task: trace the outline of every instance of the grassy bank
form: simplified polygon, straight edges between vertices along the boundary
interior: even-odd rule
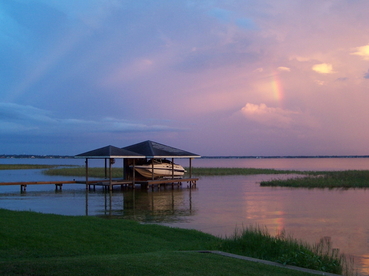
[[[365,188],[369,187],[369,170],[324,171],[304,171],[282,170],[269,169],[247,168],[198,168],[194,167],[192,171],[193,176],[201,177],[202,176],[216,176],[239,175],[272,174],[294,174],[307,175],[304,177],[296,177],[284,180],[277,179],[269,181],[264,181],[259,184],[262,186],[274,186],[289,187],[312,188]],[[0,164],[0,170],[33,169],[46,169],[42,172],[47,175],[81,177],[85,176],[85,166],[76,166],[72,167],[68,166],[61,168],[61,165],[40,165],[18,164]],[[101,167],[93,167],[89,168],[89,177],[105,178],[105,169]],[[113,178],[123,178],[123,168],[112,168],[112,172]]]
[[[263,169],[247,168],[192,168],[192,174],[196,176],[208,176],[243,175],[266,174],[287,174],[296,173],[296,171],[286,170]],[[44,171],[44,174],[51,175],[76,176],[85,176],[85,167],[76,167],[74,168],[55,168]],[[105,168],[95,168],[89,168],[89,176],[94,177],[105,177]],[[122,177],[122,168],[112,168],[113,177]],[[185,169],[189,172],[189,167]]]
[[[47,175],[58,176],[70,176],[81,177],[85,176],[86,172],[86,171],[85,167],[74,167],[70,168],[54,168],[43,171],[43,174]],[[105,168],[97,167],[90,167],[92,168],[88,168],[88,173],[90,177],[104,178],[105,176]],[[115,178],[122,178],[123,176],[123,169],[121,168],[112,168],[112,177]]]
[[[321,239],[319,243],[313,246],[295,239],[284,232],[279,233],[277,236],[271,236],[267,230],[259,227],[251,227],[244,229],[236,230],[234,235],[224,240],[221,245],[222,250],[242,255],[251,256],[256,258],[270,260],[275,262],[297,266],[334,273],[348,275],[353,273],[350,272],[352,264],[347,263],[344,255],[339,253],[339,249],[333,249],[330,238],[326,237]]]
[[[95,217],[75,217],[35,213],[31,212],[17,212],[0,209],[0,234],[1,238],[0,249],[0,275],[166,275],[297,275],[301,276],[310,274],[285,269],[212,254],[201,254],[194,251],[201,250],[220,250],[238,254],[278,261],[288,264],[326,270],[336,273],[341,273],[342,257],[337,254],[327,257],[318,255],[315,249],[307,245],[282,237],[273,238],[266,231],[252,230],[244,231],[239,235],[224,239],[197,231],[173,228],[156,225],[143,225],[133,221],[121,220],[108,220]],[[298,255],[309,255],[308,259],[293,257]]]
[[[296,171],[288,170],[263,169],[257,168],[221,168],[217,167],[213,168],[204,168],[200,167],[202,168],[192,168],[192,172],[194,175],[201,176],[223,176],[230,175],[245,175],[266,174],[289,174],[296,173]],[[188,167],[187,170],[189,170]]]
[[[33,169],[45,169],[54,168],[59,166],[61,165],[40,165],[34,164],[36,165],[26,164],[0,164],[0,170],[16,170]]]
[[[265,181],[260,183],[261,186],[277,186],[288,187],[311,188],[365,188],[369,187],[369,171],[365,170],[348,170],[346,171],[340,171],[318,172],[311,172],[308,176],[300,178],[294,178],[283,180],[277,180]]]

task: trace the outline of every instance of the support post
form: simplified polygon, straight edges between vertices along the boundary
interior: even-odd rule
[[[125,174],[125,170],[124,166],[125,162],[124,157],[122,160],[122,179],[125,180],[126,179]]]
[[[171,162],[172,160],[172,180],[173,182],[174,181],[174,158],[172,158]],[[172,186],[172,191],[174,187],[174,184],[172,181],[171,186]],[[166,186],[165,183],[164,185]]]
[[[61,192],[62,188],[62,185],[64,184],[55,184],[55,189],[56,191],[60,190]]]
[[[26,191],[26,189],[27,185],[20,185],[20,187],[21,193]]]
[[[174,179],[174,158],[172,158],[172,179]]]
[[[86,185],[86,189],[87,191],[89,187],[88,182],[88,158],[86,158],[85,163],[86,168],[85,175],[86,173],[85,177]]]
[[[154,160],[152,157],[152,180],[154,180]]]
[[[107,179],[107,160],[109,159],[105,158],[105,172],[104,170],[105,174],[105,179]]]
[[[112,191],[112,163],[114,162],[113,160],[115,159],[111,158],[110,157],[109,168],[109,190]]]
[[[189,177],[192,178],[192,158],[189,158]]]
[[[134,190],[135,186],[135,180],[136,182],[135,177],[135,159],[133,159],[133,168],[132,179],[133,177],[132,182],[132,187]]]

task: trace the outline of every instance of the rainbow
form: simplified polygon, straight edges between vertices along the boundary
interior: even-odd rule
[[[282,85],[282,83],[279,77],[279,73],[277,72],[273,72],[273,73],[271,76],[271,88],[273,99],[280,103],[281,103],[284,97]]]

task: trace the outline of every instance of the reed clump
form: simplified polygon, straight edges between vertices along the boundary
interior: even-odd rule
[[[365,188],[369,187],[369,170],[348,170],[346,171],[339,171],[317,172],[312,172],[307,176],[288,179],[283,180],[277,179],[272,180],[268,181],[264,181],[259,184],[262,186],[274,186],[289,187],[312,188]]]
[[[267,229],[256,226],[240,229],[236,229],[234,235],[226,238],[221,245],[221,250],[251,257],[256,258],[273,261],[286,265],[290,265],[332,273],[339,274],[346,273],[343,275],[353,275],[353,267],[346,259],[345,255],[340,253],[338,249],[332,247],[331,239],[326,237],[321,239],[317,244],[313,246],[294,238],[283,231],[275,236],[270,235]]]

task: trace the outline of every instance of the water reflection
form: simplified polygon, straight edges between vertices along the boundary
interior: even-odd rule
[[[164,189],[162,188],[153,192],[151,191],[137,189],[135,190],[116,191],[90,192],[86,193],[86,215],[94,215],[107,218],[121,218],[134,220],[147,223],[174,223],[179,222],[188,223],[188,217],[196,215],[196,209],[193,208],[192,203],[191,196],[194,189]],[[89,204],[91,195],[95,195],[103,193],[103,202],[96,203],[92,206]]]
[[[108,218],[118,218],[131,219],[147,223],[172,223],[181,222],[185,223],[189,222],[188,217],[196,215],[197,211],[192,204],[192,195],[197,189],[177,188],[171,189],[171,188],[152,191],[136,189],[137,190],[126,189],[122,191],[116,188],[112,191],[105,191],[101,189],[96,189],[96,191],[86,191],[84,185],[63,185],[63,190],[55,190],[53,185],[46,185],[28,186],[34,189],[38,189],[38,191],[29,189],[21,194],[18,187],[13,191],[7,191],[0,193],[0,208],[4,208],[14,210],[28,210],[37,212],[61,214],[64,215],[83,215],[98,216]]]

